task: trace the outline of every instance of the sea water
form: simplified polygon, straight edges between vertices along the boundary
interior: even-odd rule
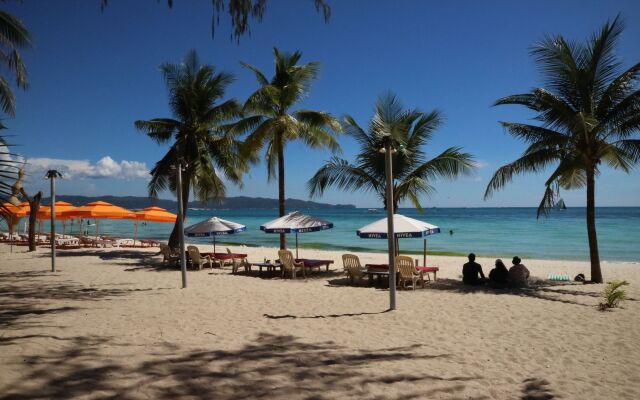
[[[588,260],[589,256],[584,208],[571,208],[561,211],[552,211],[549,216],[536,218],[536,208],[430,208],[420,212],[414,209],[407,208],[398,210],[401,214],[439,226],[442,232],[428,237],[427,244],[429,254],[465,254],[473,252],[479,255],[509,259],[515,255],[525,258]],[[366,209],[315,209],[299,211],[333,222],[335,228],[325,231],[299,234],[299,247],[346,251],[387,251],[387,239],[360,239],[356,234],[357,229],[386,216],[384,210],[373,211]],[[640,207],[604,207],[596,209],[598,241],[602,260],[640,262]],[[217,243],[228,243],[278,247],[278,234],[266,234],[259,229],[260,225],[277,217],[277,209],[258,209],[198,210],[188,209],[185,226],[216,216],[246,225],[247,231],[232,235],[218,236]],[[100,233],[123,237],[133,237],[133,222],[125,220],[102,220],[100,224]],[[139,226],[138,237],[166,240],[174,224],[150,222]],[[423,239],[400,239],[399,245],[402,252],[422,253]],[[187,238],[188,242],[211,243],[211,239]],[[295,235],[288,235],[288,247],[295,247]],[[89,234],[95,233],[95,220],[90,220]],[[25,219],[23,218],[19,228],[22,233]],[[49,228],[45,222],[41,230],[45,231]],[[77,233],[78,224],[70,228]],[[56,230],[61,231],[60,224]]]

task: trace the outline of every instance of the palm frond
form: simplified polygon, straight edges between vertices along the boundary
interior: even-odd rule
[[[499,190],[512,180],[514,176],[531,172],[535,173],[544,170],[549,164],[558,159],[558,154],[551,150],[545,148],[535,151],[526,152],[518,159],[499,168],[494,174],[486,188],[484,198],[487,199],[492,196],[494,191]]]
[[[307,188],[310,192],[310,196],[314,197],[322,195],[327,188],[332,187],[346,191],[356,191],[358,190],[379,192],[379,189],[384,186],[384,182],[377,180],[377,177],[371,176],[365,171],[351,164],[346,160],[335,157],[326,162],[307,183]]]

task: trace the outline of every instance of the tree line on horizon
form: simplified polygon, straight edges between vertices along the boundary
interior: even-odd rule
[[[165,63],[160,67],[168,89],[172,117],[135,121],[135,127],[160,144],[171,144],[167,154],[152,168],[149,192],[152,197],[162,190],[176,191],[175,174],[171,168],[179,157],[187,163],[182,196],[187,202],[191,192],[200,200],[225,196],[225,179],[241,187],[243,174],[263,158],[266,162],[269,180],[278,178],[280,216],[285,213],[285,149],[287,143],[298,140],[315,149],[329,149],[334,155],[306,182],[311,197],[320,196],[329,187],[347,191],[363,190],[376,194],[384,206],[396,210],[399,201],[407,200],[420,210],[420,197],[436,190],[431,183],[436,178],[454,179],[474,169],[473,157],[458,147],[452,147],[429,160],[424,149],[441,123],[440,112],[405,108],[392,92],[382,94],[377,100],[372,117],[364,130],[350,115],[339,119],[326,112],[299,108],[300,101],[309,95],[311,84],[317,77],[319,62],[300,64],[300,52],[287,53],[274,49],[275,71],[271,78],[249,64],[243,64],[258,80],[258,88],[242,103],[234,99],[224,99],[226,88],[235,78],[209,64],[200,64],[196,51],[190,51],[181,64]],[[602,164],[629,173],[640,161],[640,88],[640,62],[623,71],[615,50],[624,27],[619,15],[583,42],[570,41],[559,35],[550,35],[535,43],[530,52],[543,77],[544,86],[502,98],[493,105],[521,105],[536,113],[535,123],[499,122],[510,135],[529,144],[518,159],[499,168],[486,187],[485,200],[518,175],[531,172],[540,173],[552,167],[538,210],[538,216],[546,214],[558,198],[560,189],[586,188],[587,204],[586,220],[591,262],[591,281],[602,282],[595,221],[595,183]],[[0,57],[19,88],[27,88],[26,69],[18,51],[30,45],[30,35],[21,21],[0,11]],[[385,204],[384,163],[380,151],[383,135],[391,135],[404,148],[394,156],[394,205]],[[15,163],[1,161],[0,197],[6,198],[17,173]],[[353,137],[361,147],[354,161],[339,158],[340,148],[338,137],[343,134]],[[5,76],[0,76],[0,107],[11,117],[15,112],[12,90]],[[238,38],[247,32],[246,17],[253,12],[245,7],[241,11],[239,25],[230,16]],[[267,1],[253,0],[245,3],[264,7]],[[177,237],[175,226],[169,242],[175,245]],[[318,10],[325,6],[324,1],[315,1]],[[0,143],[7,149],[5,138],[0,136]],[[262,16],[259,12],[253,16],[259,21]],[[281,248],[287,246],[282,235]]]

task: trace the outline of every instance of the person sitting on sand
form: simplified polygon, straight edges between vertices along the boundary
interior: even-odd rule
[[[475,286],[476,285],[481,285],[484,283],[485,277],[483,273],[481,265],[475,262],[476,257],[474,253],[470,253],[468,256],[469,261],[463,265],[463,272],[462,270],[463,278],[463,283],[466,284]]]
[[[515,256],[512,261],[513,265],[508,271],[509,277],[509,282],[511,286],[518,287],[527,287],[530,274],[529,270],[521,263],[521,259],[517,256]]]
[[[489,278],[489,282],[490,286],[497,288],[503,288],[507,286],[509,274],[508,270],[501,259],[497,259],[495,262],[495,267],[490,271]]]

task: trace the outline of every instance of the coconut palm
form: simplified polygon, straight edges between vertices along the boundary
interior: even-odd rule
[[[490,197],[494,191],[503,187],[517,175],[529,172],[541,172],[550,167],[554,168],[545,183],[546,187],[538,209],[538,216],[546,213],[556,200],[557,188],[570,189],[586,187],[587,204],[586,217],[591,264],[591,281],[603,282],[600,265],[595,220],[595,183],[602,164],[627,172],[640,161],[640,141],[636,136],[640,130],[640,91],[637,84],[640,74],[640,62],[625,71],[620,71],[621,64],[615,54],[616,45],[623,28],[622,22],[616,17],[612,22],[608,22],[585,43],[571,42],[560,36],[549,36],[533,46],[531,54],[537,63],[544,77],[545,87],[535,89],[528,93],[513,95],[497,100],[496,105],[510,104],[521,105],[535,112],[539,125],[508,122],[500,122],[509,134],[523,141],[529,145],[520,158],[499,168],[487,186],[485,198]]]
[[[220,14],[226,10],[230,19],[232,30],[231,38],[237,41],[246,34],[250,33],[250,19],[261,22],[267,7],[268,0],[211,0],[212,14],[211,24],[212,36],[214,35],[216,26],[220,24]],[[329,21],[331,13],[331,9],[325,0],[312,0],[317,12],[322,12],[325,22]],[[101,0],[101,9],[104,11],[110,0]],[[169,8],[173,7],[173,0],[167,0],[167,4]]]
[[[187,165],[183,174],[182,196],[184,204],[188,203],[192,189],[199,201],[225,196],[226,189],[223,177],[235,183],[240,183],[241,174],[247,169],[238,156],[239,144],[231,135],[223,132],[220,128],[222,124],[239,115],[240,105],[233,99],[218,103],[224,96],[226,88],[233,80],[233,76],[224,72],[216,72],[215,67],[208,64],[200,64],[196,51],[190,50],[181,64],[164,64],[160,67],[169,91],[169,102],[174,118],[160,118],[136,121],[134,126],[159,144],[173,142],[164,157],[156,163],[151,172],[152,177],[148,185],[149,195],[156,198],[160,191],[168,189],[175,192],[176,186],[174,166],[179,158]],[[177,221],[168,243],[174,248],[177,241]]]
[[[327,188],[332,187],[346,191],[359,191],[372,192],[378,196],[385,209],[389,206],[386,199],[385,155],[379,151],[384,147],[383,141],[385,136],[391,135],[392,139],[405,147],[394,155],[392,160],[394,204],[392,206],[395,213],[401,200],[409,200],[417,209],[421,210],[420,196],[434,193],[433,180],[439,178],[454,179],[461,175],[470,173],[475,166],[471,154],[463,153],[459,147],[448,148],[434,158],[428,159],[424,147],[428,144],[437,128],[443,123],[440,112],[436,110],[426,113],[416,109],[406,109],[392,92],[379,97],[375,106],[375,112],[366,131],[360,127],[352,117],[346,115],[343,125],[346,133],[355,139],[361,147],[354,163],[335,157],[322,166],[308,182],[307,186],[312,197],[322,194]]]
[[[266,145],[265,157],[269,181],[274,177],[277,163],[277,174],[279,186],[279,216],[285,216],[285,166],[284,151],[287,143],[298,139],[312,148],[328,148],[334,152],[339,151],[340,147],[334,134],[342,129],[339,123],[330,113],[305,109],[292,110],[309,94],[311,82],[317,77],[319,62],[311,62],[304,64],[298,64],[302,53],[282,53],[274,47],[275,73],[272,79],[268,80],[265,75],[252,65],[241,63],[247,68],[253,71],[260,85],[259,89],[252,94],[244,104],[243,111],[248,116],[230,128],[230,132],[249,132],[243,145],[243,153],[248,157],[256,157]],[[280,234],[280,248],[286,248],[285,235]]]
[[[30,34],[22,22],[15,17],[3,11],[0,11],[0,61],[5,67],[5,71],[7,71],[12,75],[17,87],[21,89],[28,89],[28,84],[26,67],[19,51],[19,50],[30,47],[31,43],[31,39]],[[0,106],[4,112],[11,116],[15,116],[15,99],[8,79],[4,76],[0,76]]]

